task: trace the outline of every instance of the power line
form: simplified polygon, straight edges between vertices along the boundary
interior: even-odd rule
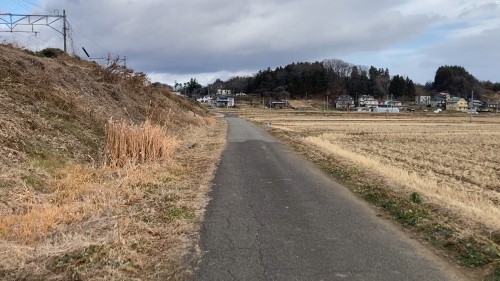
[[[75,25],[71,24],[68,21],[68,24],[71,28],[72,31],[74,31],[83,37],[89,42],[93,44],[107,53],[109,53],[111,52],[107,49],[103,47],[96,42],[91,39],[78,29]]]
[[[22,1],[30,5],[38,8],[48,12],[53,13],[55,14],[55,10],[53,11],[48,10],[31,2],[26,0],[19,0],[17,1]]]
[[[25,9],[27,11],[31,10],[30,9],[29,7],[22,3],[17,1],[18,0],[13,0],[11,1]]]

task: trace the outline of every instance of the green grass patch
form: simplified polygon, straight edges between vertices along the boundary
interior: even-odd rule
[[[27,161],[31,164],[42,169],[46,171],[53,172],[62,168],[66,165],[67,161],[63,156],[45,147],[43,147],[37,144],[28,145],[27,152],[29,156]]]
[[[492,275],[492,280],[495,281],[500,281],[500,265],[498,266],[497,266]]]
[[[189,209],[185,207],[180,207],[180,208],[172,206],[167,210],[166,215],[166,219],[169,223],[170,222],[180,219],[194,219],[195,216],[194,211]]]
[[[460,255],[460,259],[464,265],[468,266],[473,267],[481,266],[485,264],[485,255],[484,255],[479,247],[475,245],[468,245],[465,250],[465,252]]]
[[[107,263],[106,255],[103,246],[99,245],[91,245],[80,250],[57,257],[48,262],[48,266],[51,271],[59,273],[65,272],[73,278],[77,277],[76,280],[78,280],[79,274],[79,270],[80,271],[86,268],[93,267],[97,265],[101,266]]]
[[[21,176],[21,178],[26,184],[27,185],[33,187],[34,190],[44,193],[46,193],[50,192],[50,191],[47,186],[45,180],[34,174],[25,174]]]

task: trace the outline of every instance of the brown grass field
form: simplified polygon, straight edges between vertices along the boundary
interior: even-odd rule
[[[199,258],[198,235],[211,179],[225,142],[226,123],[215,118],[195,102],[171,94],[166,86],[151,84],[145,75],[116,64],[103,67],[96,63],[69,56],[59,50],[51,49],[39,54],[0,43],[0,280],[184,280],[189,276],[191,264]]]
[[[426,203],[420,204],[437,215],[427,215],[427,209],[420,219],[416,214],[416,220],[411,225],[426,224],[452,225],[453,233],[440,245],[452,242],[456,244],[465,243],[457,246],[455,250],[459,252],[459,263],[468,266],[478,267],[496,278],[500,276],[500,194],[500,115],[474,115],[471,123],[468,115],[455,113],[451,114],[407,113],[388,115],[383,114],[330,112],[306,112],[286,110],[260,110],[255,111],[239,110],[239,114],[255,122],[262,124],[267,121],[271,122],[270,130],[295,146],[299,145],[306,155],[317,153],[350,169],[351,174],[340,173],[340,180],[354,176],[367,179],[374,178],[373,183],[382,178],[384,188],[394,197],[407,198],[411,195]],[[478,243],[477,250],[483,254],[475,255],[463,251],[472,239]],[[391,198],[386,198],[379,206],[386,208],[387,202],[398,202]],[[373,185],[368,179],[363,184],[369,187]],[[464,258],[467,254],[474,257],[471,261]],[[411,214],[413,203],[406,206]],[[394,203],[403,207],[403,203]]]

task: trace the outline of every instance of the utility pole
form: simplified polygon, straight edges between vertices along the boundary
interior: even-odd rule
[[[63,10],[63,15],[41,15],[33,14],[35,15],[21,14],[12,14],[10,13],[0,14],[0,26],[5,26],[9,30],[0,30],[0,32],[21,33],[34,33],[35,35],[40,32],[35,31],[35,26],[47,26],[51,28],[62,35],[64,40],[64,52],[67,52],[67,30],[68,30],[65,10]],[[52,25],[61,20],[63,21],[63,26],[62,31],[57,29]],[[27,26],[32,28],[30,29],[23,28]]]
[[[469,103],[469,107],[470,107],[469,111],[470,115],[470,123],[472,123],[472,119],[473,109],[474,101],[473,96],[474,98],[473,93],[473,92],[472,90],[471,99]]]
[[[66,14],[64,9],[63,12],[63,32],[64,48],[64,52],[67,53],[67,31],[66,18]]]

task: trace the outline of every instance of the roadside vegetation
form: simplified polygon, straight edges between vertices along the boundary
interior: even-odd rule
[[[330,113],[326,116],[318,112],[267,110],[254,111],[240,110],[240,114],[260,124],[271,122],[270,131],[286,142],[359,195],[379,208],[387,217],[399,222],[425,244],[431,245],[440,255],[455,262],[473,280],[498,280],[500,268],[500,176],[498,152],[500,121],[499,115],[484,115],[476,117],[473,123],[468,123],[467,115],[411,114],[392,115],[387,120],[385,114],[355,113]]]
[[[145,279],[149,280],[186,279],[190,272],[189,265],[201,255],[197,249],[199,224],[202,219],[210,180],[224,143],[226,126],[224,122],[209,115],[194,102],[172,95],[166,86],[150,83],[145,75],[114,63],[105,67],[49,49],[36,53],[0,44],[0,280],[122,280]]]

